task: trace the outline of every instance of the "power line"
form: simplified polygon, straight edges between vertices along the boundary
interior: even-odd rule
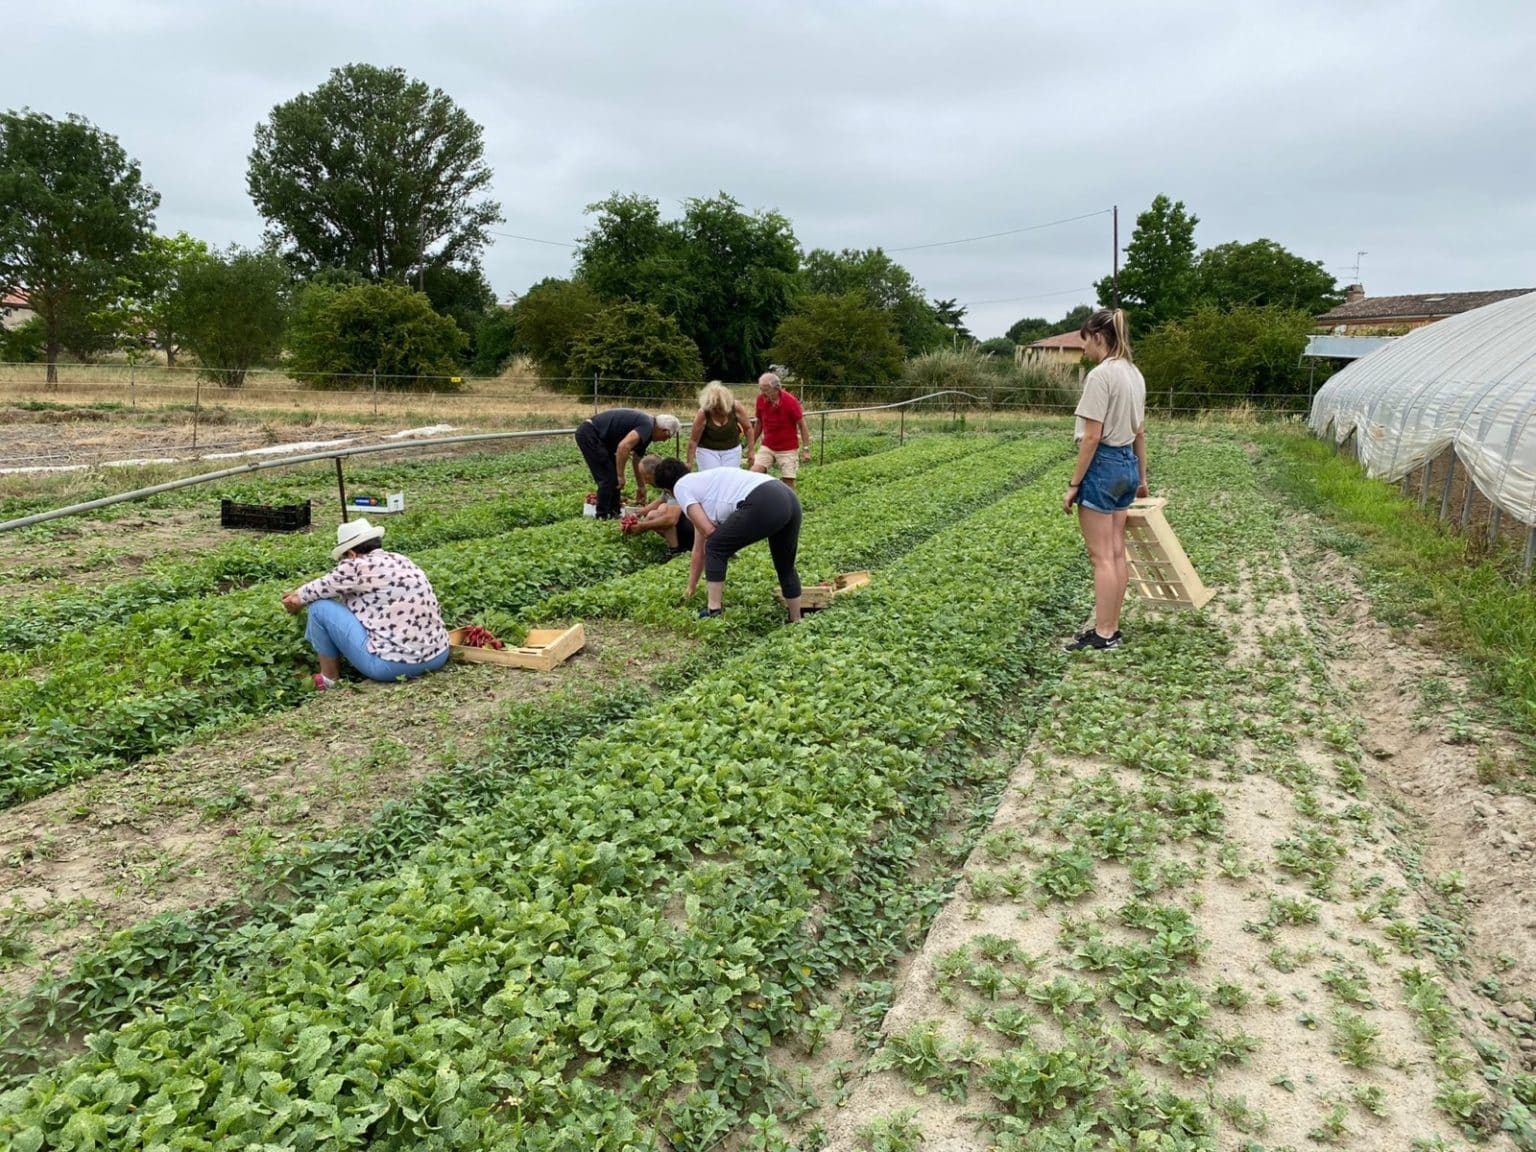
[[[888,253],[901,252],[968,243],[1020,234],[1045,229],[1112,213],[1112,209],[1108,208],[1092,212],[1042,223],[994,233],[957,239],[885,249]]]
[[[1090,286],[1027,296],[960,302],[961,305],[968,308],[994,304],[1010,303],[1057,297],[1085,292],[1095,291],[1094,286]]]
[[[574,249],[578,246],[572,243],[556,241],[486,229],[488,233],[492,235],[545,245]]]

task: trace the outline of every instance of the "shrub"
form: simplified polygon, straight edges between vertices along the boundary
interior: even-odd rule
[[[1206,304],[1182,319],[1159,326],[1136,343],[1135,356],[1152,396],[1165,397],[1171,392],[1178,407],[1220,407],[1308,393],[1309,369],[1299,361],[1314,320],[1304,311],[1275,307],[1239,307],[1225,310]]]
[[[452,320],[433,311],[425,295],[398,284],[365,284],[339,288],[315,283],[302,292],[289,332],[290,375],[318,387],[350,388],[367,387],[374,372],[380,388],[448,387],[457,370],[455,357],[464,343],[464,335]]]
[[[677,322],[651,305],[626,302],[608,307],[596,315],[584,334],[573,344],[568,361],[573,391],[584,391],[594,375],[602,379],[604,394],[622,396],[655,396],[660,391],[672,391],[667,385],[679,382],[691,386],[703,380],[704,369],[697,345],[683,333]]]
[[[869,306],[862,291],[852,291],[837,295],[814,293],[801,297],[791,314],[778,325],[770,357],[789,366],[803,389],[814,388],[818,400],[883,400],[883,389],[897,381],[902,371],[902,347],[892,320],[886,312]]]
[[[185,345],[199,361],[199,376],[225,386],[240,387],[251,366],[278,358],[287,322],[290,275],[286,265],[276,256],[231,248],[225,255],[189,261],[180,271],[173,310],[180,315]]]

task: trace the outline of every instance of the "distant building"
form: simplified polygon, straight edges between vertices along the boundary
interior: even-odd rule
[[[1019,363],[1052,367],[1073,368],[1079,364],[1086,348],[1086,342],[1076,331],[1042,338],[1019,349]]]
[[[1344,303],[1316,317],[1318,330],[1336,336],[1396,336],[1445,318],[1528,293],[1532,289],[1515,289],[1469,292],[1368,297],[1360,284],[1348,286]]]
[[[24,292],[16,291],[0,294],[0,327],[9,330],[21,327],[35,316],[27,296]]]

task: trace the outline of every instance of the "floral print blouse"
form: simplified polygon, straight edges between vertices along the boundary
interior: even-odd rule
[[[338,599],[360,622],[366,631],[368,650],[381,659],[404,663],[422,663],[438,655],[450,644],[436,596],[425,573],[415,563],[401,555],[380,549],[339,562],[331,573],[300,586],[297,597],[306,605],[322,599]]]

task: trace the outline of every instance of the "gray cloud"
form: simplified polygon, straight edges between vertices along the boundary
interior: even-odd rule
[[[1184,200],[1201,218],[1201,244],[1268,236],[1344,275],[1358,248],[1373,293],[1536,285],[1536,159],[1524,144],[1536,99],[1536,75],[1527,65],[1536,8],[1510,0],[1466,6],[1449,2],[1064,4],[946,3],[552,3],[431,5],[396,3],[110,3],[98,0],[35,8],[10,26],[0,105],[83,115],[118,135],[162,196],[161,229],[185,229],[215,243],[255,241],[261,228],[244,190],[252,131],[273,105],[321,82],[331,67],[356,60],[400,67],[448,92],[483,125],[508,232],[563,241],[582,234],[584,205],[617,190],[646,192],[672,210],[683,198],[726,190],[747,205],[784,211],[807,246],[903,246],[1004,230],[1120,204],[1123,243],[1138,212],[1160,191]],[[998,303],[973,306],[973,330],[991,336],[1023,314],[1061,315],[1110,264],[1107,216],[1054,229],[900,256],[932,295]],[[499,237],[485,264],[501,294],[569,270],[569,251]]]

